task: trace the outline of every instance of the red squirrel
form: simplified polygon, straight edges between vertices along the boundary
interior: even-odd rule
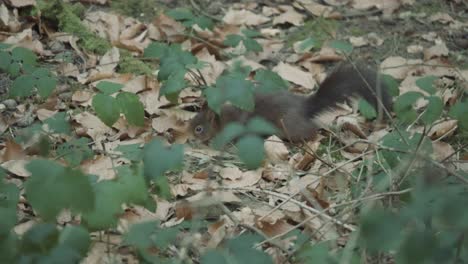
[[[377,72],[362,66],[356,67],[350,64],[342,64],[335,69],[322,83],[316,93],[309,96],[297,95],[286,91],[270,93],[256,93],[254,110],[249,112],[227,104],[222,107],[219,116],[205,105],[202,109],[190,122],[190,129],[196,138],[204,142],[210,140],[230,122],[239,122],[245,124],[251,117],[260,116],[273,124],[279,129],[277,134],[280,138],[295,142],[300,142],[313,139],[320,127],[316,119],[319,114],[332,109],[339,103],[343,103],[357,97],[365,99],[378,110],[384,107],[390,112],[392,101],[383,82],[377,83]]]

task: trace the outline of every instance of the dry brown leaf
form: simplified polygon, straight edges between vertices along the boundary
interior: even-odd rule
[[[269,165],[264,169],[262,176],[262,178],[266,180],[266,181],[270,181],[274,182],[286,180],[289,178],[292,172],[290,167],[289,164],[283,164],[285,163],[281,164]]]
[[[72,96],[72,101],[79,103],[83,106],[87,106],[91,105],[91,100],[93,97],[94,93],[91,92],[86,90],[78,90],[74,92]]]
[[[236,188],[247,187],[255,185],[261,178],[263,170],[261,168],[254,171],[249,171],[243,172],[239,175],[238,176],[237,171],[238,169],[233,168],[226,171],[220,172],[221,177],[223,177],[222,185],[227,188]]]
[[[289,151],[284,143],[281,139],[276,136],[271,136],[264,141],[264,146],[267,159],[273,164],[286,161],[288,159]]]
[[[205,62],[209,65],[204,67],[200,70],[201,73],[208,85],[215,84],[216,80],[221,74],[225,69],[226,67],[224,63],[217,60],[216,60],[215,56],[210,54],[208,50],[209,49],[204,48],[196,54],[199,60]]]
[[[453,134],[457,127],[458,121],[456,120],[447,120],[440,123],[435,124],[428,132],[427,134],[431,139],[435,140],[443,136],[445,137],[450,136]]]
[[[455,151],[451,145],[445,142],[439,141],[433,141],[432,144],[433,152],[431,155],[435,160],[440,162],[444,160],[446,158],[452,155]]]
[[[309,12],[314,15],[318,17],[330,18],[334,18],[341,17],[341,14],[335,11],[332,7],[320,4],[315,2],[303,0],[302,0],[297,1],[301,3],[301,5],[299,6],[303,7]]]
[[[400,80],[405,78],[411,70],[416,66],[413,65],[422,63],[422,60],[409,60],[402,57],[396,56],[392,57],[387,58],[381,63],[380,68],[383,74],[387,74],[392,76],[394,78]]]
[[[185,30],[185,28],[182,24],[167,16],[162,13],[153,21],[153,23],[159,31],[161,34],[162,38],[167,40],[170,42],[180,42],[184,40],[185,38],[184,34]]]
[[[305,88],[310,89],[314,88],[317,84],[310,73],[308,73],[295,66],[281,62],[276,66],[275,66],[272,70],[276,72],[284,79],[291,82],[301,86]]]
[[[20,177],[28,177],[32,174],[24,167],[29,163],[29,160],[19,159],[15,159],[17,160],[9,160],[0,164],[0,166],[9,172]]]
[[[445,13],[444,13],[439,12],[434,14],[429,17],[429,21],[433,22],[435,21],[439,22],[443,24],[448,24],[454,22],[454,20],[449,14]]]
[[[53,111],[46,109],[38,109],[36,112],[37,116],[40,121],[43,121],[55,115],[58,111]]]
[[[114,134],[112,129],[106,125],[97,117],[87,112],[83,112],[74,116],[73,119],[80,124],[85,131],[84,132],[89,136],[96,142],[100,142],[103,140],[107,139],[108,135]]]
[[[447,47],[444,42],[441,42],[429,48],[424,50],[424,58],[425,60],[429,60],[438,57],[447,56],[449,55],[449,51]]]
[[[304,24],[304,20],[305,16],[297,12],[292,6],[282,5],[278,7],[280,8],[280,10],[284,12],[279,15],[273,18],[273,25],[283,24],[285,23],[289,23],[295,26],[300,26]]]
[[[228,24],[237,25],[245,25],[250,26],[261,25],[271,20],[267,17],[262,15],[256,14],[250,11],[246,10],[235,10],[231,8],[226,12],[226,13],[224,17],[223,18],[223,22]]]
[[[81,167],[85,173],[90,174],[97,175],[99,181],[104,180],[110,180],[115,178],[116,176],[116,171],[114,171],[114,167],[113,160],[109,157],[98,155],[100,156],[96,156],[93,160],[90,160],[84,161]],[[116,167],[119,164],[115,164]]]
[[[17,46],[29,49],[38,54],[43,55],[51,55],[51,52],[49,51],[44,50],[43,44],[38,40],[33,38],[33,33],[31,29],[26,29],[16,34],[12,35],[4,40],[2,42],[6,44],[12,44],[13,46]]]
[[[36,6],[36,0],[6,0],[6,4],[7,3],[12,6],[18,8],[28,6]]]

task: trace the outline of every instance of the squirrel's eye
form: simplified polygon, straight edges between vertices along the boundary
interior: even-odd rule
[[[196,126],[195,129],[195,133],[198,134],[202,133],[203,132],[203,128],[200,124],[199,126]]]

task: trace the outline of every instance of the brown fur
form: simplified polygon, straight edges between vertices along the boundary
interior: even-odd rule
[[[356,96],[364,98],[377,109],[381,108],[376,98],[376,94],[387,110],[391,108],[391,99],[382,83],[377,83],[377,72],[359,66],[358,71],[351,65],[341,65],[321,84],[317,93],[308,97],[297,95],[286,91],[266,94],[259,93],[255,94],[255,109],[251,112],[244,111],[232,105],[223,105],[219,117],[206,106],[190,121],[190,127],[196,138],[207,142],[223,129],[228,123],[236,121],[241,123],[245,123],[254,116],[260,116],[275,125],[279,130],[278,137],[295,142],[311,139],[315,136],[319,125],[314,120],[320,113],[335,108],[336,104],[344,102]]]

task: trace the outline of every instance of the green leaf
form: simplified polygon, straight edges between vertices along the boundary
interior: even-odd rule
[[[200,28],[205,29],[213,30],[214,25],[213,21],[209,18],[205,16],[197,16],[192,20],[191,24],[197,24]]]
[[[126,165],[117,168],[118,183],[122,185],[122,189],[124,198],[122,199],[127,203],[138,204],[142,205],[149,199],[148,193],[148,189],[143,172],[143,169],[141,165],[132,166]]]
[[[119,104],[116,99],[108,95],[100,94],[99,93],[94,96],[92,101],[92,105],[97,115],[107,126],[111,127],[118,119],[120,115],[120,108]]]
[[[33,89],[36,83],[36,82],[35,78],[29,75],[22,75],[17,78],[13,81],[12,86],[10,90],[10,96],[13,97],[26,97],[32,95]]]
[[[19,76],[21,67],[19,63],[15,62],[14,62],[12,63],[11,63],[7,70],[8,72],[11,76],[11,77],[15,77]]]
[[[457,120],[458,120],[458,124],[460,128],[461,129],[466,132],[468,132],[468,114],[467,116],[468,110],[468,100],[463,101],[465,102],[458,102],[454,105],[451,108],[449,112],[449,116]]]
[[[391,75],[385,74],[381,74],[382,81],[388,89],[389,94],[395,97],[399,95],[399,85],[400,85],[395,78],[394,79]]]
[[[143,159],[145,174],[149,178],[154,180],[158,178],[163,176],[165,172],[170,170],[172,171],[181,169],[183,165],[183,145],[173,145],[169,147],[164,146],[162,141],[158,139],[155,139],[145,146]]]
[[[262,251],[255,249],[254,246],[255,245],[263,240],[260,236],[256,235],[248,234],[245,233],[226,242],[227,248],[232,255],[234,256],[237,261],[236,263],[251,263],[254,259],[256,264],[272,264],[273,262],[270,256],[266,253]]]
[[[86,212],[93,209],[94,197],[94,193],[88,180],[81,171],[62,166],[54,162],[46,160],[34,160],[26,165],[26,169],[32,173],[25,184],[26,194],[33,208],[46,220],[51,220],[55,218],[61,210],[67,208],[77,212]]]
[[[23,235],[22,240],[22,249],[24,253],[28,252],[29,253],[37,253],[50,251],[57,243],[59,235],[59,232],[53,223],[40,223],[35,225],[31,228]]]
[[[238,151],[239,158],[243,161],[248,169],[254,169],[258,168],[261,164],[264,158],[265,154],[264,147],[264,143],[263,139],[257,136],[251,135],[246,135],[240,139],[236,144]]]
[[[318,45],[317,39],[310,37],[303,40],[304,41],[299,42],[298,46],[298,50],[300,53],[304,53],[309,51],[315,47],[319,46]]]
[[[187,83],[184,77],[185,76],[185,72],[177,72],[172,75],[165,81],[163,83],[160,90],[160,94],[161,96],[165,96],[169,94],[173,94],[177,93],[177,94],[182,90],[187,87]]]
[[[320,242],[316,244],[307,243],[305,247],[304,247],[300,250],[297,252],[297,256],[300,263],[310,263],[312,259],[312,261],[318,263],[330,263],[331,261],[329,242],[325,241],[326,242]]]
[[[248,132],[261,135],[272,135],[276,133],[278,131],[276,127],[271,123],[263,118],[259,117],[260,116],[256,116],[252,118],[251,118],[247,124],[246,127],[247,132]]]
[[[176,20],[189,20],[194,18],[195,17],[191,11],[192,10],[190,10],[186,8],[174,8],[176,9],[172,9],[165,13],[169,16]]]
[[[359,100],[359,104],[358,106],[359,110],[364,117],[369,120],[373,119],[377,117],[377,113],[373,106],[366,100],[362,99]]]
[[[66,112],[58,112],[53,116],[45,120],[44,119],[44,124],[47,124],[50,130],[56,133],[70,135],[71,131],[70,125],[67,119],[67,116]]]
[[[213,87],[206,87],[208,88],[204,89],[203,94],[207,101],[210,108],[211,109],[216,113],[220,114],[222,105],[225,101],[225,97],[223,92],[222,89],[218,89]]]
[[[0,167],[0,229],[0,236],[5,237],[9,232],[17,223],[17,206],[19,199],[20,190],[15,184],[11,183],[4,183],[4,171]]]
[[[254,39],[249,38],[245,38],[244,40],[243,38],[243,43],[246,48],[247,51],[258,52],[259,52],[263,51],[263,47]]]
[[[158,79],[161,81],[166,80],[175,74],[181,74],[185,75],[187,71],[188,65],[192,65],[197,64],[197,58],[187,51],[182,50],[180,45],[172,45],[167,48],[165,53],[163,55],[160,60],[160,69],[158,73]]]
[[[96,88],[104,94],[109,95],[113,94],[121,90],[124,86],[123,84],[105,81],[100,81],[96,86]]]
[[[83,213],[82,218],[83,223],[92,231],[99,230],[104,230],[110,228],[116,227],[118,222],[118,218],[117,216],[123,212],[122,203],[125,202],[125,196],[122,189],[124,187],[119,183],[115,181],[100,181],[94,185],[95,200],[94,209],[93,211]]]
[[[258,84],[256,88],[256,91],[263,93],[276,92],[286,90],[289,84],[276,73],[270,70],[262,69],[260,69],[256,71],[254,79]]]
[[[37,78],[46,77],[50,77],[51,75],[50,71],[48,69],[44,68],[38,68],[34,70],[31,74],[33,76]]]
[[[239,78],[240,76],[236,74],[230,74],[219,77],[216,82],[216,88],[221,90],[225,95],[226,101],[229,101],[234,105],[244,110],[249,111],[253,111],[255,102],[254,101],[253,86],[252,82],[244,79]]]
[[[223,42],[224,45],[232,47],[236,47],[243,39],[243,37],[239,35],[235,34],[230,34],[229,36],[228,34]]]
[[[416,85],[420,88],[432,95],[435,93],[436,93],[436,89],[433,85],[435,80],[436,80],[439,78],[435,76],[426,76],[416,80]]]
[[[345,54],[350,54],[353,50],[353,45],[346,41],[336,40],[330,43],[330,47],[334,48],[335,49],[340,52],[344,53]]]
[[[245,127],[239,123],[235,122],[233,122],[226,125],[222,132],[217,135],[216,136],[213,140],[212,143],[214,148],[217,149],[221,149],[229,143],[244,133],[245,133]]]
[[[427,98],[429,102],[426,108],[424,113],[422,114],[421,119],[426,125],[430,125],[438,119],[442,113],[444,105],[442,99],[437,96],[431,96]]]
[[[37,56],[30,50],[25,48],[19,47],[15,47],[12,51],[12,56],[13,60],[26,64],[35,65],[37,60]]]
[[[12,62],[12,57],[9,52],[1,51],[0,52],[0,69],[4,71],[6,71],[10,66]]]
[[[117,95],[116,99],[120,106],[121,111],[125,116],[129,124],[142,127],[144,125],[144,107],[140,100],[138,96],[132,93],[128,92],[122,92]]]
[[[403,227],[397,215],[380,209],[375,209],[365,214],[361,220],[360,237],[361,242],[365,245],[367,249],[371,250],[372,252],[380,250],[395,250],[401,242],[401,235],[403,231]],[[382,237],[386,237],[383,242]]]
[[[141,161],[143,157],[143,149],[141,148],[141,144],[137,144],[130,144],[120,145],[115,148],[116,151],[122,152],[123,157],[131,161]]]
[[[89,146],[91,140],[87,138],[83,137],[82,138],[69,140],[58,146],[57,151],[57,155],[67,161],[70,166],[75,167],[81,164],[82,162],[91,158],[95,155],[92,150]]]
[[[40,77],[36,82],[36,86],[38,90],[38,94],[43,98],[47,98],[52,92],[56,87],[57,83],[57,82],[56,78],[52,77]]]
[[[143,56],[146,58],[155,58],[159,59],[163,57],[166,53],[168,49],[168,47],[166,44],[157,42],[153,42],[146,48],[145,48]]]
[[[399,120],[405,123],[410,123],[414,121],[417,117],[418,116],[417,112],[413,109],[413,104],[420,98],[424,95],[419,92],[408,92],[401,95],[397,98],[397,99],[394,104],[394,110]]]
[[[59,243],[69,248],[78,252],[82,256],[80,257],[85,257],[91,244],[90,237],[88,231],[84,228],[80,226],[73,226],[69,225],[64,228],[61,232],[59,238]]]
[[[263,35],[258,31],[245,28],[243,28],[242,30],[241,28],[241,33],[245,36],[249,38],[261,37]]]

